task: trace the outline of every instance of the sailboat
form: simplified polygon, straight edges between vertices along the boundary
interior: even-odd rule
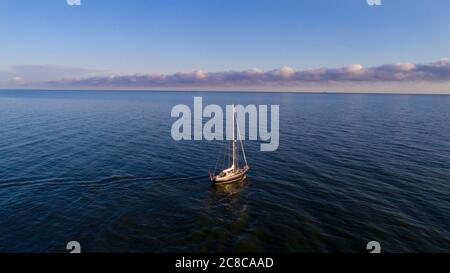
[[[232,113],[233,111],[232,123],[233,129],[232,127],[231,154],[231,166],[221,171],[219,174],[209,173],[210,180],[215,184],[226,184],[230,183],[243,181],[246,177],[247,173],[250,168],[247,161],[243,145],[242,138],[237,121],[235,107],[236,106],[232,105]],[[239,136],[240,144],[243,156],[244,162],[243,166],[239,166],[238,153],[237,136]],[[237,129],[237,135],[236,132],[236,127]]]

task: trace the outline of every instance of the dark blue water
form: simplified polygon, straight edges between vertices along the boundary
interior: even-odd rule
[[[149,92],[98,92],[0,91],[0,252],[65,252],[66,242],[74,240],[79,241],[84,252],[249,252],[364,252],[367,242],[375,240],[380,242],[384,252],[450,252],[450,96],[323,94]],[[212,187],[206,177],[208,169],[213,167],[222,142],[174,142],[169,131],[174,120],[170,116],[171,107],[181,103],[192,105],[194,95],[203,97],[204,103],[279,104],[281,137],[278,152],[262,153],[258,142],[246,142],[247,157],[252,168],[247,182],[226,187]]]

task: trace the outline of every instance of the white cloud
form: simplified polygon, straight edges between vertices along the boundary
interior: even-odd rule
[[[294,75],[295,71],[293,68],[286,66],[283,67],[279,69],[274,70],[271,72],[274,76],[283,78],[287,79]]]

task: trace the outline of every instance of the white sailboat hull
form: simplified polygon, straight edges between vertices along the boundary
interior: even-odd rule
[[[249,167],[247,166],[243,167],[245,168],[239,170],[236,172],[231,174],[214,176],[212,179],[212,181],[216,184],[224,184],[238,182],[244,180],[246,177],[247,172],[249,171]]]

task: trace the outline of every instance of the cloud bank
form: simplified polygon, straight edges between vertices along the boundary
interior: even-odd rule
[[[291,88],[291,90],[321,86],[332,88],[339,85],[372,87],[379,85],[389,86],[431,84],[443,86],[448,90],[450,86],[450,60],[446,58],[438,61],[424,64],[402,63],[386,64],[378,66],[366,67],[359,64],[354,64],[338,68],[317,68],[301,70],[296,70],[290,67],[285,67],[268,71],[263,71],[259,69],[252,69],[241,71],[208,72],[200,70],[188,73],[160,74],[109,76],[104,75],[96,76],[83,76],[83,74],[94,73],[98,75],[98,71],[70,68],[64,68],[60,71],[57,67],[46,67],[47,78],[51,76],[53,80],[42,81],[38,83],[32,83],[39,87],[62,88],[115,88],[119,89],[134,88],[138,89],[175,88],[187,89],[200,88],[221,88],[238,90],[248,88],[268,88],[283,89],[283,87]],[[28,74],[39,75],[40,67],[25,67]],[[22,81],[20,73],[11,80]],[[16,70],[25,69],[16,66]]]
[[[53,65],[18,65],[10,67],[13,73],[25,74],[30,77],[34,79],[42,79],[42,77],[56,78],[85,75],[95,73],[101,71],[96,70],[81,68],[67,66]]]
[[[265,72],[258,69],[253,69],[242,71],[234,71],[214,72],[196,71],[187,73],[140,75],[110,76],[104,76],[92,77],[75,80],[67,80],[52,82],[52,84],[65,84],[75,86],[113,86],[122,87],[131,86],[154,87],[178,86],[261,86],[294,85],[304,83],[361,82],[450,82],[450,62],[447,58],[436,62],[424,64],[402,63],[388,64],[366,68],[359,64],[354,64],[339,68],[321,68],[301,70],[297,71],[290,67],[285,67]]]
[[[6,70],[0,70],[0,85],[4,85],[8,84],[12,85],[16,84],[17,85],[35,83],[39,85],[49,81],[58,81],[65,78],[70,79],[81,77],[89,77],[97,73],[101,73],[103,71],[96,70],[73,67],[68,66],[54,65],[15,65],[10,67]]]

